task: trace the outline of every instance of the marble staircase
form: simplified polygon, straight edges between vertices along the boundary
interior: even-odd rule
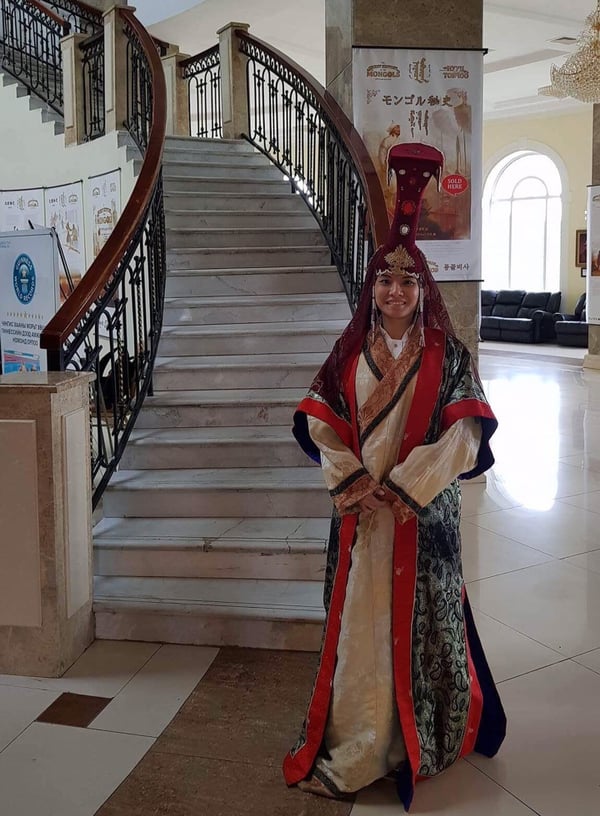
[[[167,225],[168,276],[163,331],[155,368],[153,396],[146,399],[120,466],[104,495],[103,518],[95,529],[95,610],[98,637],[203,644],[299,649],[318,649],[323,615],[321,598],[330,505],[320,471],[299,449],[290,431],[292,412],[351,314],[325,241],[306,205],[269,161],[245,142],[169,138],[166,145],[163,171]]]

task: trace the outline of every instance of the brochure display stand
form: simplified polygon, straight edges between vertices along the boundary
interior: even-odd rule
[[[40,333],[59,309],[59,270],[57,237],[54,230],[46,228],[0,233],[0,323],[1,373],[47,371],[46,352],[39,348]]]

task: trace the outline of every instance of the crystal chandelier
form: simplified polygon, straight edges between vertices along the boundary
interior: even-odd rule
[[[600,103],[600,0],[598,0],[596,10],[592,12],[586,17],[584,29],[577,39],[576,50],[565,62],[560,68],[552,64],[550,75],[551,84],[538,90],[539,94],[561,98],[571,97],[586,103]]]

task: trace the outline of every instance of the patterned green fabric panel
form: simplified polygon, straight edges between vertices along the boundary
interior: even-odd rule
[[[417,576],[413,624],[412,677],[414,710],[421,749],[421,766],[418,771],[420,775],[431,776],[441,772],[458,758],[467,723],[470,697],[469,690],[468,658],[462,601],[463,587],[459,525],[460,517],[460,489],[456,480],[422,510],[418,518]]]
[[[475,372],[470,354],[466,348],[457,340],[451,337],[446,338],[446,350],[443,367],[442,379],[439,394],[425,439],[425,444],[430,444],[438,440],[441,432],[442,413],[445,408],[466,399],[474,399],[487,403],[479,378]]]

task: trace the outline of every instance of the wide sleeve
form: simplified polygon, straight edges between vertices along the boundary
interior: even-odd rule
[[[355,455],[342,441],[336,432],[326,423],[314,417],[308,416],[308,428],[311,438],[320,451],[321,465],[326,485],[330,495],[338,511],[342,515],[357,512],[357,505],[360,501],[379,487],[378,483],[372,478],[362,463]]]
[[[466,417],[453,423],[451,427],[443,433],[436,443],[416,447],[410,452],[405,461],[392,469],[384,483],[395,496],[416,513],[432,501],[434,497],[460,475],[473,469],[477,461],[482,435],[481,420],[477,417]]]

